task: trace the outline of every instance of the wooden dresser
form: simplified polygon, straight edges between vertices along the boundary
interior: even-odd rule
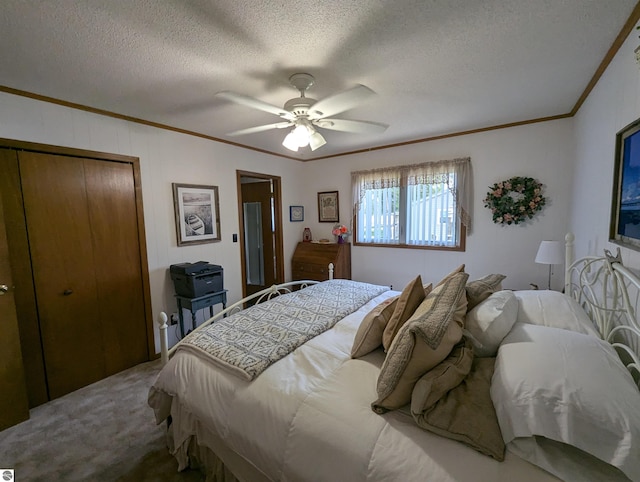
[[[323,281],[329,279],[328,264],[334,263],[334,279],[351,279],[351,246],[349,243],[339,244],[335,243],[327,244],[304,242],[299,242],[292,258],[292,280],[302,280],[307,279],[312,280]]]

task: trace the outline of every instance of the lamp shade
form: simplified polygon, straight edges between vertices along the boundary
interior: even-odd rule
[[[540,244],[535,260],[536,263],[543,264],[554,265],[563,264],[564,260],[563,245],[558,241],[551,241],[543,240]]]
[[[310,132],[307,126],[302,124],[300,124],[292,130],[292,134],[297,142],[298,147],[306,147],[309,143]]]
[[[318,132],[314,130],[313,135],[312,133],[309,140],[309,144],[312,151],[313,151],[327,143],[326,142],[326,141],[322,135]]]
[[[283,142],[283,146],[290,150],[295,151],[299,150],[298,149],[298,142],[296,137],[293,132],[289,132],[285,138]]]

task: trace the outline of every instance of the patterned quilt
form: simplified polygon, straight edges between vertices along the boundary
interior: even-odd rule
[[[331,280],[310,286],[302,290],[279,296],[260,304],[253,306],[214,323],[199,331],[194,332],[179,345],[178,350],[188,350],[196,353],[236,375],[249,381],[254,379],[269,366],[293,351],[307,341],[329,329],[341,319],[352,313],[373,298],[388,290],[388,287],[346,280]]]

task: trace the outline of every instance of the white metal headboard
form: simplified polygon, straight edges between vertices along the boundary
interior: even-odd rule
[[[640,387],[640,324],[637,317],[640,299],[640,279],[634,271],[623,266],[619,248],[615,257],[607,249],[602,257],[589,256],[573,261],[573,236],[570,232],[566,237],[566,254],[565,293],[573,297],[583,307],[594,323],[602,337],[616,348],[620,357]]]

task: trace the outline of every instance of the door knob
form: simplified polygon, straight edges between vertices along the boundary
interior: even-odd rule
[[[73,290],[69,289],[67,289],[63,291],[63,295],[66,296],[68,296],[72,294],[73,292]]]
[[[4,285],[0,285],[0,295],[3,295],[9,291],[9,287],[8,286],[3,284]]]

